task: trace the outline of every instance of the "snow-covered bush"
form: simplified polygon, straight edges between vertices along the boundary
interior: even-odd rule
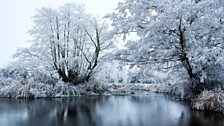
[[[211,91],[206,90],[201,93],[198,97],[192,100],[192,108],[194,109],[201,110],[214,111],[224,113],[224,91],[219,89],[215,89],[213,90],[209,90]]]
[[[27,84],[22,84],[18,81],[4,78],[1,78],[0,83],[0,97],[17,98],[36,98],[55,97],[66,97],[80,95],[79,91],[76,86],[70,84],[66,84],[62,82],[59,82],[54,85],[45,83],[37,82],[32,79],[29,80]]]
[[[0,71],[0,77],[7,78],[18,81],[19,82],[22,84],[28,84],[30,80],[34,80],[35,82],[51,84],[56,84],[59,79],[55,78],[57,77],[52,76],[50,71],[46,71],[45,69],[34,68],[30,69],[31,66],[29,64],[27,67],[27,64],[23,62],[20,62],[19,66],[18,64],[17,66],[18,62],[15,62],[11,64],[4,68]]]
[[[0,75],[0,77],[10,78],[18,81],[23,84],[27,83],[27,82],[30,77],[29,71],[25,68],[27,67],[20,65],[22,64],[17,65],[17,63],[13,63],[15,64],[11,64],[1,70]]]

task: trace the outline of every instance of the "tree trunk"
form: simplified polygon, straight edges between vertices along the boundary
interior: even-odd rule
[[[203,83],[200,82],[200,75],[196,73],[193,73],[193,70],[191,65],[190,64],[189,58],[187,57],[185,53],[182,52],[183,54],[182,53],[180,57],[182,64],[186,70],[189,76],[191,85],[191,89],[194,94],[198,94],[202,92],[204,90]]]
[[[198,94],[202,92],[204,90],[203,83],[200,82],[200,75],[197,73],[193,73],[193,68],[188,57],[187,58],[186,44],[185,33],[184,35],[185,30],[182,27],[182,21],[180,18],[180,23],[178,28],[179,34],[179,44],[181,48],[180,47],[180,52],[179,56],[182,64],[186,70],[189,76],[191,84],[191,89],[194,94]]]
[[[63,82],[69,82],[69,80],[65,73],[65,71],[60,68],[59,68],[57,72],[58,72],[59,76],[61,77]]]

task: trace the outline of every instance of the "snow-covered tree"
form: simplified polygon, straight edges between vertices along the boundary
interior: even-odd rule
[[[97,66],[99,61],[104,55],[103,51],[111,46],[111,42],[108,38],[107,33],[107,27],[106,23],[100,20],[89,14],[85,13],[83,6],[78,4],[66,4],[58,9],[44,8],[40,9],[34,17],[34,27],[30,31],[31,36],[32,34],[33,40],[31,41],[32,45],[28,48],[19,50],[15,55],[16,58],[22,62],[28,62],[27,68],[32,69],[44,69],[52,74],[55,74],[65,82],[80,83],[78,82],[88,81],[93,71]]]
[[[127,75],[128,71],[127,70],[120,62],[114,61],[105,60],[100,67],[99,66],[95,75],[94,74],[94,78],[97,82],[112,83],[126,83],[127,81]]]
[[[127,43],[126,49],[118,51],[116,57],[121,60],[126,61],[132,64],[144,65],[145,64],[153,64],[157,63],[162,64],[172,64],[168,67],[180,66],[184,68],[189,77],[193,93],[199,93],[206,87],[207,79],[212,78],[208,76],[212,74],[214,78],[217,70],[223,71],[223,49],[224,19],[223,6],[220,6],[220,0],[202,0],[198,1],[192,0],[124,0],[124,2],[120,3],[114,13],[109,15],[109,16],[113,21],[114,30],[116,35],[132,33],[136,33],[141,40],[135,41],[131,41]],[[212,72],[208,71],[212,69]]]

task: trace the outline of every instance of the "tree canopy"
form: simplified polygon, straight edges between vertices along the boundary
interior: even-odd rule
[[[223,6],[220,6],[219,0],[202,0],[200,1],[188,0],[126,0],[124,2],[120,3],[114,13],[110,14],[109,16],[113,21],[112,25],[114,26],[115,34],[116,35],[132,33],[136,33],[140,39],[136,41],[129,41],[127,44],[126,49],[121,50],[116,54],[116,58],[134,64],[152,64],[157,63],[164,64],[169,62],[171,67],[182,66],[188,75],[195,93],[199,93],[204,89],[208,79],[212,79],[216,80],[220,80],[219,75],[216,79],[212,78],[217,75],[221,74],[220,70],[223,71],[223,45],[224,21]],[[213,69],[212,72],[209,70]]]

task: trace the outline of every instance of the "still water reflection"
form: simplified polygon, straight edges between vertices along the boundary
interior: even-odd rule
[[[216,113],[209,113],[194,111],[192,111],[187,103],[179,102],[172,99],[171,97],[160,94],[151,94],[149,95],[127,96],[115,96],[93,97],[78,97],[63,99],[48,99],[26,100],[0,99],[0,125],[3,126],[71,126],[218,126],[224,125],[224,116],[220,114]]]

